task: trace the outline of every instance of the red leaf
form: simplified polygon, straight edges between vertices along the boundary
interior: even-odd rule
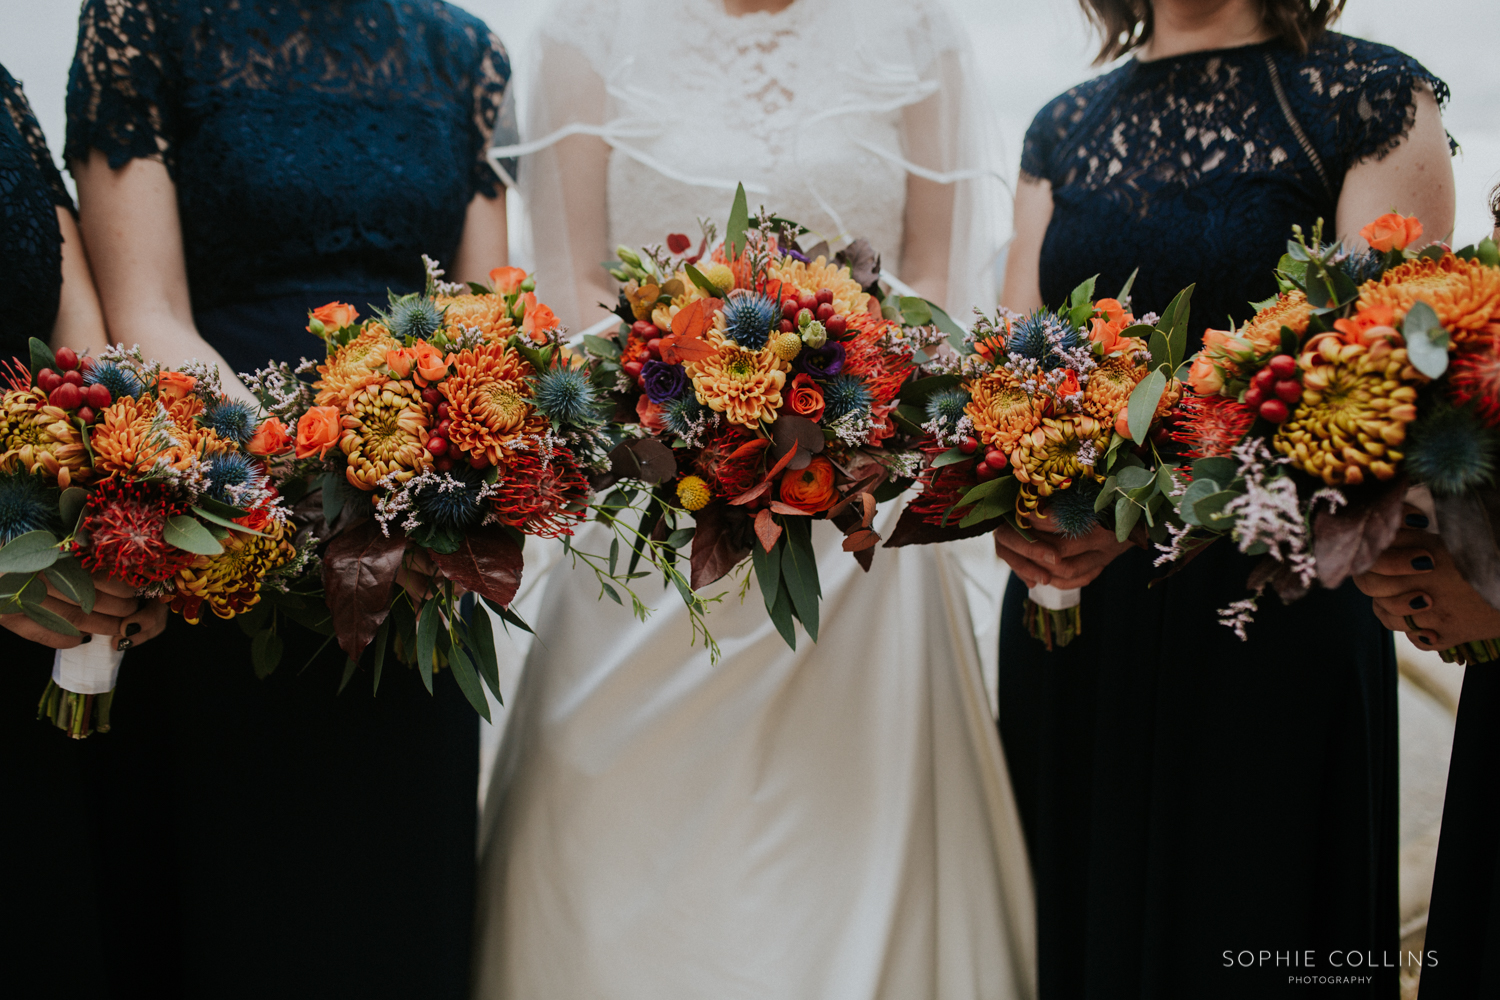
[[[691,571],[690,584],[694,590],[710,585],[728,573],[750,554],[748,539],[742,540],[740,531],[736,529],[736,523],[749,527],[749,520],[738,509],[712,504],[695,513],[695,530],[690,558]]]
[[[801,450],[798,458],[792,461],[789,467],[794,470],[806,468],[814,455],[823,451],[827,440],[817,425],[807,418],[783,412],[771,426],[771,433],[776,446],[773,454],[780,457],[790,450]]]
[[[766,438],[756,438],[741,445],[730,454],[728,461],[736,461],[750,456],[768,447],[772,444],[771,440]]]
[[[847,535],[842,544],[843,551],[855,552],[874,547],[880,540],[880,536],[873,531],[861,529]]]
[[[778,500],[771,500],[769,506],[770,511],[786,515],[803,516],[811,516],[811,512],[795,507]]]
[[[429,550],[428,555],[445,577],[466,590],[476,593],[503,607],[508,606],[518,590],[523,568],[522,550],[506,531],[495,525],[468,531],[456,552],[444,555]]]
[[[859,494],[864,510],[861,525],[864,528],[869,528],[877,510],[877,503],[873,495],[868,492],[863,492]]]
[[[784,468],[786,468],[793,458],[800,451],[795,442],[791,449],[784,454],[775,464],[767,474],[764,481],[768,483],[776,478]]]
[[[1003,522],[1003,517],[962,528],[959,527],[960,516],[952,516],[947,525],[942,527],[928,523],[922,514],[914,512],[909,505],[901,514],[891,536],[885,543],[885,547],[900,547],[913,544],[926,544],[953,541],[977,536],[991,532]]]
[[[769,509],[763,509],[756,516],[754,523],[756,534],[764,550],[770,552],[781,535],[783,530],[780,524],[775,521]]]
[[[667,240],[667,246],[670,252],[674,254],[681,254],[691,247],[691,239],[685,234],[673,233],[668,235]]]
[[[772,484],[768,479],[755,486],[729,501],[730,505],[743,505],[751,502],[768,492]]]
[[[701,338],[714,324],[714,316],[723,303],[719,298],[696,299],[680,310],[672,319],[671,333],[674,338],[687,339]]]
[[[403,537],[385,537],[375,521],[367,520],[335,536],[325,550],[323,577],[327,603],[339,644],[350,658],[357,660],[373,638],[390,611],[391,592],[408,541]]]
[[[660,347],[662,360],[669,364],[703,360],[717,353],[717,348],[702,338],[686,338],[668,337],[663,339]]]

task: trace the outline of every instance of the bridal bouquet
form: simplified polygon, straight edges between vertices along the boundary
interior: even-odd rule
[[[641,486],[617,489],[600,503],[601,515],[617,524],[625,509],[639,505],[639,528],[618,528],[635,552],[628,572],[633,573],[647,541],[658,545],[653,558],[687,599],[749,559],[770,617],[785,641],[795,649],[794,619],[817,641],[820,589],[810,523],[829,519],[845,533],[844,547],[867,569],[880,536],[871,528],[878,502],[897,496],[922,466],[909,421],[904,427],[896,412],[928,359],[923,350],[947,338],[937,322],[959,331],[936,307],[915,298],[881,300],[877,258],[862,241],[830,261],[825,248],[805,250],[797,242],[806,229],[768,214],[750,218],[742,188],[730,213],[724,244],[708,254],[717,228],[707,224],[696,254],[688,236],[673,233],[664,246],[619,251],[619,330],[615,336],[585,338],[615,403],[614,431],[620,438],[605,487],[623,479]],[[690,581],[675,569],[675,552],[690,546]]]
[[[490,717],[480,679],[498,696],[498,675],[489,617],[460,606],[469,591],[507,621],[525,627],[508,607],[519,585],[525,536],[566,537],[584,517],[591,487],[584,471],[602,421],[586,360],[560,342],[557,318],[535,298],[533,280],[517,268],[492,271],[492,286],[446,284],[431,261],[425,292],[391,298],[386,312],[361,320],[354,306],[334,302],[311,311],[308,328],[327,348],[323,362],[273,366],[245,377],[269,414],[277,474],[311,532],[323,543],[321,581],[254,622],[257,673],[273,670],[282,653],[276,622],[281,613],[335,637],[348,658],[341,688],[350,680],[366,648],[373,646],[374,683],[377,689],[388,647],[402,663],[414,664],[430,692],[434,670],[446,664],[476,711]],[[404,569],[412,579],[432,579],[429,599],[395,586]],[[308,613],[308,598],[328,609],[326,619]],[[299,371],[317,375],[310,386],[298,377]]]
[[[889,545],[938,542],[985,533],[1006,522],[1025,534],[1033,519],[1045,517],[1065,536],[1080,537],[1104,523],[1123,541],[1138,529],[1166,541],[1166,521],[1176,486],[1169,464],[1158,455],[1163,419],[1182,393],[1175,374],[1185,353],[1191,287],[1175,298],[1164,316],[1137,321],[1128,307],[1130,282],[1115,298],[1095,298],[1093,278],[1074,289],[1064,309],[1041,309],[1025,317],[1002,312],[992,319],[981,317],[967,341],[968,352],[951,363],[946,386],[928,396],[924,413],[930,461],[920,478],[921,491],[907,506]],[[1026,618],[1029,632],[1049,646],[1066,645],[1080,631],[1079,592],[1041,585],[1030,590]]]
[[[257,604],[267,583],[298,574],[310,553],[292,539],[287,510],[269,481],[261,445],[267,440],[252,408],[222,395],[215,366],[192,364],[175,371],[145,360],[138,350],[110,349],[95,361],[64,347],[55,352],[33,338],[29,367],[18,360],[6,366],[8,387],[0,401],[0,601],[0,613],[21,613],[59,634],[79,635],[72,625],[43,606],[49,585],[90,613],[96,598],[91,574],[103,572],[135,588],[139,596],[163,600],[192,624],[206,613],[229,619]],[[109,728],[109,707],[122,654],[97,643],[60,651],[38,711],[77,739]]]
[[[1321,243],[1321,223],[1308,239],[1299,229],[1277,271],[1284,291],[1239,330],[1209,331],[1187,377],[1193,390],[1180,402],[1172,435],[1182,445],[1189,483],[1176,502],[1180,522],[1162,560],[1183,560],[1202,541],[1225,535],[1244,553],[1263,556],[1248,580],[1251,596],[1220,611],[1222,621],[1242,638],[1267,585],[1285,601],[1301,598],[1315,581],[1332,588],[1369,567],[1402,525],[1403,501],[1427,507],[1464,577],[1493,604],[1500,608],[1500,561],[1491,524],[1500,512],[1495,472],[1500,439],[1500,257],[1492,240],[1455,252],[1437,245],[1416,254],[1405,248],[1423,232],[1417,219],[1387,214],[1360,232],[1373,249],[1354,252]]]

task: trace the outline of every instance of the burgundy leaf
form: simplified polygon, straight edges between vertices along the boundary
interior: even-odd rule
[[[775,447],[772,453],[779,465],[789,452],[797,451],[786,466],[793,470],[801,470],[809,465],[814,455],[823,451],[827,443],[822,431],[812,420],[794,414],[784,413],[771,425],[771,432]]]
[[[476,593],[503,607],[507,607],[517,592],[522,574],[523,558],[521,549],[508,533],[498,526],[488,526],[466,532],[457,551],[446,555],[430,551],[429,556],[445,577],[466,590]]]
[[[389,614],[392,588],[408,541],[403,537],[385,537],[374,520],[366,520],[336,536],[325,549],[323,576],[327,603],[339,644],[350,658],[357,660]]]
[[[1455,497],[1433,497],[1438,529],[1463,578],[1493,607],[1500,608],[1500,555],[1497,551],[1490,506],[1472,492]]]
[[[1319,580],[1330,589],[1338,588],[1349,577],[1366,571],[1392,542],[1402,523],[1402,502],[1405,490],[1404,482],[1395,482],[1350,495],[1348,504],[1335,512],[1320,510],[1313,524],[1313,551],[1316,561]]]
[[[611,465],[609,472],[612,481],[623,479],[636,479],[651,485],[657,485],[672,478],[676,472],[676,460],[669,448],[656,438],[627,439],[610,452]]]
[[[798,516],[812,516],[811,512],[801,509],[778,500],[772,499],[769,503],[769,508],[772,512],[785,515]]]
[[[756,516],[754,522],[755,532],[765,552],[770,552],[783,532],[781,525],[776,522],[769,509],[762,509]]]
[[[757,499],[769,491],[772,485],[771,480],[766,480],[728,501],[732,505],[742,505],[747,504]]]
[[[754,539],[754,532],[749,517],[739,509],[724,505],[712,504],[694,513],[696,528],[693,539],[690,559],[691,571],[690,583],[694,591],[708,585],[723,577],[750,554]]]
[[[956,512],[944,527],[928,523],[921,514],[916,514],[908,507],[899,517],[891,536],[885,543],[885,547],[901,547],[913,544],[928,544],[959,540],[989,533],[1003,523],[1003,516],[964,528],[959,527],[960,515]]]
[[[860,529],[846,536],[842,544],[843,551],[856,552],[873,547],[880,541],[880,537],[876,532],[866,529]]]

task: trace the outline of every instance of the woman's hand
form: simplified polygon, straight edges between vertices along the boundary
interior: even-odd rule
[[[439,575],[437,569],[430,559],[425,549],[413,546],[407,549],[403,556],[402,563],[396,575],[396,583],[409,594],[418,612],[423,602],[436,594],[435,578]]]
[[[1030,588],[1045,583],[1061,589],[1081,588],[1092,582],[1114,558],[1132,546],[1130,542],[1118,542],[1113,531],[1097,525],[1086,535],[1076,538],[1063,536],[1049,516],[1038,516],[1031,519],[1032,541],[1027,541],[1007,523],[994,531],[996,552]]]
[[[1405,527],[1369,571],[1353,577],[1357,588],[1373,598],[1374,613],[1389,630],[1407,632],[1413,641],[1428,648],[1443,649],[1469,642],[1500,637],[1500,613],[1464,580],[1439,536],[1422,530],[1429,522],[1419,509],[1407,506]]]
[[[111,644],[122,650],[153,638],[165,629],[167,606],[156,600],[142,603],[137,599],[133,588],[103,574],[94,574],[96,594],[94,608],[89,614],[47,581],[48,595],[41,605],[77,628],[82,635],[72,636],[50,630],[22,614],[0,615],[0,625],[22,637],[53,649],[68,649],[92,641],[96,635],[106,637]]]

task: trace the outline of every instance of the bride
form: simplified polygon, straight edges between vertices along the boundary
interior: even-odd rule
[[[645,625],[601,596],[592,573],[562,561],[545,584],[534,642],[494,773],[479,896],[477,996],[495,998],[1009,998],[1034,994],[1034,920],[1024,845],[983,684],[965,576],[952,551],[934,546],[879,550],[870,573],[862,573],[831,524],[814,524],[824,596],[820,640],[786,648],[755,593],[741,604],[732,579],[707,589],[729,591],[708,620],[725,656],[712,666],[674,590],[653,594],[657,610]],[[539,275],[554,282],[548,299],[574,330],[603,317],[615,294],[601,265],[615,246],[660,243],[669,232],[697,233],[700,216],[722,222],[740,180],[752,202],[807,225],[836,249],[861,235],[884,252],[884,268],[960,317],[991,299],[985,134],[965,41],[939,0],[561,0],[543,22],[524,145],[492,153],[518,154]],[[1001,571],[989,554],[979,575],[993,593]],[[576,295],[556,285],[570,275]],[[579,547],[599,547],[584,530]]]

